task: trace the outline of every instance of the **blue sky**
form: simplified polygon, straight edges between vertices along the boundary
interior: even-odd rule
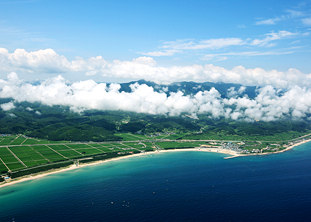
[[[274,0],[249,1],[243,0],[231,1],[227,0],[209,1],[184,0],[174,1],[149,1],[145,0],[109,1],[7,0],[0,0],[0,48],[7,50],[3,54],[1,76],[3,78],[12,71],[27,79],[38,79],[60,74],[69,79],[81,79],[92,78],[98,81],[124,81],[142,77],[143,70],[148,71],[148,67],[141,67],[142,64],[152,67],[156,67],[155,76],[163,68],[213,65],[229,71],[238,66],[253,70],[259,68],[269,73],[272,69],[285,74],[290,69],[295,69],[306,75],[311,74],[311,49],[310,45],[311,17],[311,1],[294,1]],[[115,59],[123,65],[124,72],[118,74],[107,67],[113,67]],[[77,57],[83,59],[83,63],[87,68],[78,68],[74,67],[73,61],[77,61]],[[99,64],[95,65],[89,60],[98,56],[102,57],[103,61]],[[15,49],[24,49],[23,56],[14,55]],[[132,62],[140,57],[146,58],[138,61],[140,66],[136,67]],[[41,60],[42,50],[53,49],[45,53]],[[127,76],[126,71],[131,72],[134,68],[133,75]],[[183,80],[196,80],[188,77]],[[34,56],[39,60],[34,62]],[[179,81],[184,78],[174,78]],[[46,62],[48,56],[50,63]]]
[[[158,1],[144,0],[79,1],[39,0],[0,0],[0,98],[11,98],[15,101],[39,102],[49,105],[69,105],[74,112],[82,112],[86,109],[123,110],[156,114],[178,115],[186,111],[194,116],[198,113],[207,113],[216,118],[221,116],[234,119],[257,120],[271,121],[290,115],[293,119],[305,117],[311,113],[311,42],[310,38],[311,26],[311,0],[304,1],[266,0],[224,0],[210,1],[182,0]],[[168,96],[163,92],[167,90],[164,86],[158,94],[153,88],[145,85],[133,84],[131,93],[118,92],[120,85],[112,83],[108,88],[105,82],[126,82],[141,79],[163,84],[185,81],[206,82],[222,82],[258,86],[258,97],[251,99],[242,95],[246,87],[232,88],[227,92],[231,99],[223,99],[215,89],[198,93],[192,96],[185,96],[181,91]],[[14,101],[0,105],[0,109],[8,111],[15,108]],[[279,94],[279,88],[286,89],[284,94]],[[42,80],[33,85],[32,80]]]

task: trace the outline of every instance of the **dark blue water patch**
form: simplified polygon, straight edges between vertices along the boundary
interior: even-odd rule
[[[277,221],[309,221],[311,217],[310,209],[311,205],[311,193],[310,189],[311,177],[311,156],[310,145],[305,144],[286,153],[274,155],[236,158],[225,160],[223,154],[198,152],[180,152],[148,155],[82,168],[73,171],[48,176],[39,180],[29,181],[0,189],[0,221],[28,221]]]

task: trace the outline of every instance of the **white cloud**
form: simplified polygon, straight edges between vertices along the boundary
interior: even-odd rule
[[[273,19],[269,19],[256,22],[256,25],[274,25],[275,23],[276,22],[282,20],[279,18],[275,18]]]
[[[284,21],[290,19],[291,19],[304,16],[305,14],[305,13],[301,11],[291,10],[286,10],[287,14],[286,15],[282,15],[278,17],[271,19],[267,19],[259,21],[258,21],[254,24],[259,25],[274,25],[277,23],[275,22]]]
[[[16,49],[14,53],[10,54],[6,54],[8,55],[7,59],[9,63],[16,67],[24,68],[26,69],[31,67],[33,70],[34,68],[39,71],[42,69],[48,72],[62,72],[68,70],[70,64],[67,59],[63,56],[58,55],[55,51],[51,49],[41,50],[33,52],[27,52],[23,49]]]
[[[217,49],[235,45],[242,45],[246,43],[241,39],[239,38],[220,38],[218,39],[212,39],[202,40],[198,42],[197,42],[193,40],[179,40],[175,41],[165,42],[162,48],[171,48],[177,50],[189,50],[208,49]]]
[[[0,50],[3,60],[0,59],[0,69],[6,66],[5,70],[2,69],[2,73],[12,72],[8,76],[8,81],[6,82],[0,79],[0,86],[18,82],[22,85],[23,81],[18,79],[16,72],[22,73],[20,64],[28,63],[23,69],[40,75],[46,68],[46,72],[53,70],[67,69],[70,74],[83,73],[88,76],[93,75],[100,75],[106,78],[114,79],[133,80],[144,79],[148,81],[152,81],[165,84],[182,81],[208,82],[216,82],[237,83],[247,85],[265,85],[269,84],[278,87],[288,87],[292,85],[307,86],[311,86],[311,74],[304,74],[295,69],[290,69],[285,72],[280,72],[275,70],[267,71],[260,68],[250,69],[246,69],[241,66],[235,67],[231,70],[210,64],[204,65],[174,66],[167,67],[159,66],[153,58],[144,56],[128,61],[115,60],[112,62],[105,61],[101,56],[93,57],[86,59],[78,58],[72,61],[68,61],[65,57],[57,55],[49,50],[45,53],[39,52],[28,53],[23,50],[20,52],[27,55],[32,54],[31,58],[31,62],[25,62],[24,56],[18,56],[14,53],[10,53],[4,49]],[[290,51],[280,52],[276,51],[258,52],[254,51],[253,52],[231,53],[213,54],[207,55],[201,59],[205,60],[214,58],[223,59],[233,55],[243,55],[247,56],[264,55],[276,55],[293,53]],[[292,35],[286,31],[276,34],[282,36]],[[14,58],[16,60],[14,64],[7,58]],[[46,54],[51,54],[53,58],[48,59]],[[36,71],[39,66],[41,71]],[[45,68],[44,64],[50,64]],[[21,58],[20,62],[17,58]],[[58,59],[61,61],[53,61]]]
[[[310,18],[306,18],[302,19],[302,23],[307,26],[311,26],[311,16]]]
[[[171,50],[156,51],[150,52],[145,52],[147,53],[142,52],[139,54],[145,55],[158,57],[156,56],[171,56],[175,54],[176,53],[180,52],[180,50],[175,50],[173,49]]]
[[[205,113],[215,118],[222,117],[235,119],[256,120],[271,121],[286,117],[293,118],[302,118],[311,115],[311,89],[294,86],[280,96],[277,89],[271,86],[266,86],[258,89],[258,95],[252,99],[243,94],[246,88],[243,86],[238,89],[231,88],[228,93],[229,98],[222,98],[219,92],[214,88],[208,91],[200,91],[194,95],[185,95],[181,92],[172,93],[168,96],[163,92],[157,92],[151,87],[144,84],[140,85],[136,83],[130,86],[132,92],[119,92],[120,84],[112,84],[108,87],[105,83],[97,83],[92,80],[80,81],[69,84],[63,77],[59,76],[54,78],[48,79],[39,85],[33,85],[22,81],[16,78],[13,80],[1,80],[2,83],[7,83],[0,86],[0,98],[12,98],[17,101],[40,102],[47,105],[63,105],[70,106],[72,111],[81,113],[85,110],[89,109],[108,110],[121,110],[154,114],[178,115],[182,113],[188,113],[193,116],[200,113]],[[13,102],[0,105],[2,109],[9,110],[15,107]],[[261,70],[257,70],[259,75]],[[40,115],[40,111],[35,113]]]
[[[278,40],[286,37],[298,35],[300,33],[294,33],[287,31],[279,31],[278,33],[272,32],[264,35],[267,36],[263,39],[254,39],[251,44],[252,45],[266,46],[272,41]]]
[[[172,56],[178,53],[186,53],[190,51],[199,51],[222,50],[222,53],[227,47],[232,47],[245,46],[249,48],[249,46],[255,47],[255,46],[259,47],[263,46],[268,47],[272,47],[276,45],[276,41],[279,40],[295,36],[304,36],[305,33],[302,34],[297,32],[295,33],[284,30],[276,32],[271,32],[264,35],[264,38],[249,38],[245,39],[237,38],[224,38],[199,40],[191,39],[180,39],[175,41],[171,41],[163,42],[161,46],[159,46],[160,50],[153,51],[149,52],[137,52],[144,55],[157,57],[158,56]],[[278,19],[271,19],[262,21],[257,23],[262,23],[271,24],[281,19],[277,18]],[[222,57],[221,60],[226,60],[226,57]]]
[[[218,61],[221,60],[226,59],[231,56],[258,56],[277,55],[282,55],[291,54],[295,52],[292,47],[289,49],[285,49],[288,51],[260,51],[253,51],[237,52],[219,53],[212,54],[208,54],[204,55],[201,59],[202,60],[208,61],[216,58]]]
[[[288,17],[289,15],[289,18],[293,18],[305,16],[305,13],[301,11],[293,10],[286,10],[288,11],[285,11],[289,13]]]
[[[10,102],[2,104],[0,106],[2,109],[2,110],[6,111],[16,108],[13,102]]]
[[[89,75],[97,74],[101,69],[105,68],[108,64],[101,56],[93,57],[86,60],[82,58],[77,57],[74,61],[69,62],[65,56],[57,54],[53,49],[40,50],[32,52],[28,52],[23,49],[16,49],[13,53],[9,53],[7,49],[0,48],[0,71],[16,71],[32,73],[59,73],[73,71],[77,72],[82,71]]]
[[[243,39],[237,38],[221,38],[217,39],[212,39],[202,40],[198,41],[190,39],[185,39],[173,41],[164,42],[163,44],[160,48],[165,49],[163,50],[158,50],[150,52],[140,52],[140,54],[151,56],[171,56],[177,53],[181,53],[186,50],[199,50],[208,49],[213,50],[227,47],[232,46],[243,45],[247,43],[242,40]]]

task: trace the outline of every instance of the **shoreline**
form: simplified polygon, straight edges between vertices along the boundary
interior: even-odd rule
[[[311,139],[307,139],[309,140],[305,140],[295,144],[289,146],[285,149],[275,152],[258,153],[251,154],[241,155],[239,156],[252,156],[265,155],[269,155],[281,153],[285,152],[289,150],[290,150],[295,147],[303,144],[309,142],[311,142]],[[234,157],[230,157],[228,158],[232,158]]]
[[[32,174],[24,176],[19,178],[13,179],[9,182],[4,182],[0,185],[0,189],[4,187],[10,186],[19,183],[32,180],[38,179],[46,176],[64,172],[84,167],[96,165],[109,162],[116,161],[133,157],[143,156],[145,155],[162,153],[171,152],[193,151],[200,152],[209,152],[227,154],[231,156],[227,157],[224,157],[224,159],[228,159],[238,157],[245,156],[249,156],[268,155],[273,154],[282,153],[302,144],[306,143],[311,141],[311,139],[305,140],[298,143],[292,145],[283,150],[275,152],[269,153],[244,154],[240,154],[236,151],[219,148],[194,148],[176,149],[164,150],[141,153],[118,157],[109,159],[96,161],[89,163],[81,163],[77,168],[74,163],[68,167],[56,169],[54,169],[47,171],[43,171],[36,174]]]

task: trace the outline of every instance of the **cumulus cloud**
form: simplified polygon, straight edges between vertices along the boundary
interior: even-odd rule
[[[28,52],[23,49],[16,49],[13,53],[9,53],[7,49],[0,48],[0,63],[1,67],[0,70],[5,71],[20,71],[32,73],[59,73],[71,71],[84,71],[88,75],[92,75],[92,72],[98,73],[101,69],[107,65],[107,62],[100,56],[92,57],[87,60],[81,58],[77,58],[71,62],[67,60],[65,56],[57,54],[53,49],[40,50],[32,52]]]
[[[222,98],[219,92],[214,87],[207,91],[200,91],[193,95],[186,95],[180,91],[168,95],[163,92],[156,92],[153,88],[146,85],[137,83],[130,85],[131,92],[119,92],[120,84],[113,84],[97,83],[92,80],[74,82],[70,84],[61,76],[45,80],[40,84],[35,85],[19,80],[14,74],[14,78],[10,78],[0,81],[0,98],[12,98],[16,101],[40,102],[47,105],[60,105],[69,106],[71,111],[81,113],[86,110],[90,109],[107,110],[120,110],[151,114],[178,115],[182,113],[187,113],[193,116],[200,114],[204,114],[209,115],[214,118],[222,117],[234,119],[255,120],[271,121],[283,118],[302,118],[311,116],[311,89],[297,86],[292,86],[286,91],[280,94],[278,89],[270,85],[258,89],[256,98],[249,98],[244,92],[247,87],[243,86],[237,89],[233,88],[228,89],[228,98]],[[15,107],[13,102],[0,105],[2,109],[9,110]],[[41,115],[37,111],[36,114]]]
[[[15,108],[15,104],[14,106],[13,102],[10,102],[2,104],[0,106],[2,109],[2,110],[7,111]]]
[[[143,79],[154,82],[166,84],[183,81],[208,82],[216,82],[237,83],[245,85],[271,85],[284,88],[294,85],[303,86],[310,86],[311,82],[311,74],[305,74],[295,69],[290,69],[285,72],[280,72],[276,70],[267,71],[260,68],[251,69],[247,69],[242,66],[238,66],[230,70],[210,64],[204,65],[174,66],[167,67],[159,66],[153,58],[145,56],[139,57],[129,61],[125,61],[115,60],[111,62],[107,62],[100,56],[88,58],[90,59],[77,58],[69,62],[64,56],[59,55],[54,51],[50,49],[27,53],[23,50],[17,50],[13,53],[9,53],[6,49],[0,49],[0,71],[7,73],[12,72],[8,77],[10,81],[5,83],[6,85],[10,82],[22,81],[17,78],[16,72],[25,73],[25,69],[27,72],[40,73],[59,72],[66,69],[69,72],[82,72],[87,76],[100,75],[106,78],[118,79],[135,80]],[[267,44],[273,38],[282,38],[279,36],[288,36],[294,34],[283,31],[269,36],[270,40],[258,40],[257,44]],[[226,54],[217,54],[211,56],[229,56],[232,54],[228,53]],[[252,52],[247,55],[265,54],[264,53]],[[267,55],[278,54],[271,52],[266,52]],[[4,84],[0,79],[0,85]],[[291,52],[282,52],[286,54]]]
[[[40,71],[44,70],[46,72],[60,72],[67,71],[70,64],[67,59],[63,56],[57,54],[54,50],[50,49],[40,50],[33,52],[28,52],[23,49],[16,49],[13,53],[9,53],[8,50],[1,48],[0,51],[0,60],[3,64],[4,61],[8,66],[10,65],[22,69],[36,71]]]

